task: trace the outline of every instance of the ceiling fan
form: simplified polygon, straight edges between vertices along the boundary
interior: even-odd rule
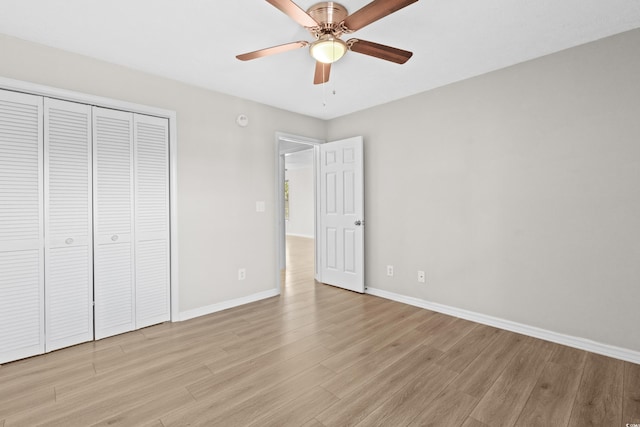
[[[350,15],[346,8],[338,3],[330,1],[317,3],[305,11],[290,0],[265,0],[276,7],[310,32],[315,39],[313,42],[299,41],[267,48],[235,56],[238,60],[246,61],[309,46],[311,55],[316,61],[314,84],[326,83],[329,79],[331,64],[341,58],[348,50],[400,64],[404,64],[412,56],[412,52],[355,38],[344,41],[340,38],[343,34],[348,34],[358,30],[415,2],[419,0],[375,0]]]

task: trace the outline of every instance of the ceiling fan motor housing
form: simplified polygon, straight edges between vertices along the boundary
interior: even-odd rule
[[[340,30],[339,25],[345,20],[348,15],[347,9],[341,4],[334,2],[320,2],[310,7],[307,12],[314,20],[321,24],[319,28],[309,29],[310,32],[317,38],[324,34],[332,34],[337,37],[339,36],[342,31]]]

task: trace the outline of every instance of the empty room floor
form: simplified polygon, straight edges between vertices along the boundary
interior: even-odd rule
[[[623,426],[627,423],[640,423],[640,366],[367,295],[362,295],[313,282],[313,240],[289,238],[291,251],[282,296],[276,297],[179,323],[168,323],[0,366],[0,426],[171,426],[194,425],[219,426],[410,426],[429,425],[478,427],[483,426]]]

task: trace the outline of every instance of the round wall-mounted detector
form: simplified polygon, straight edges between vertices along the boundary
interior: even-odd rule
[[[249,120],[247,116],[243,114],[241,114],[237,116],[236,121],[239,126],[244,127],[248,126],[249,122]]]

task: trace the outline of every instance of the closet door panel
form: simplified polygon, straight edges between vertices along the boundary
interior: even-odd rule
[[[135,329],[135,297],[133,251],[133,114],[124,112],[93,107],[94,191],[94,280],[95,302],[95,337],[98,339]]]
[[[159,118],[136,114],[134,118],[135,188],[135,228],[136,302],[136,326],[139,328],[170,320],[169,229],[169,198],[168,139],[168,120]]]
[[[44,243],[43,222],[43,146],[42,98],[0,90],[0,363],[44,353],[44,268],[43,247]]]
[[[46,226],[45,247],[45,288],[46,352],[93,339],[93,303],[92,190],[91,107],[86,105],[50,99],[44,100],[45,147],[45,222]]]

